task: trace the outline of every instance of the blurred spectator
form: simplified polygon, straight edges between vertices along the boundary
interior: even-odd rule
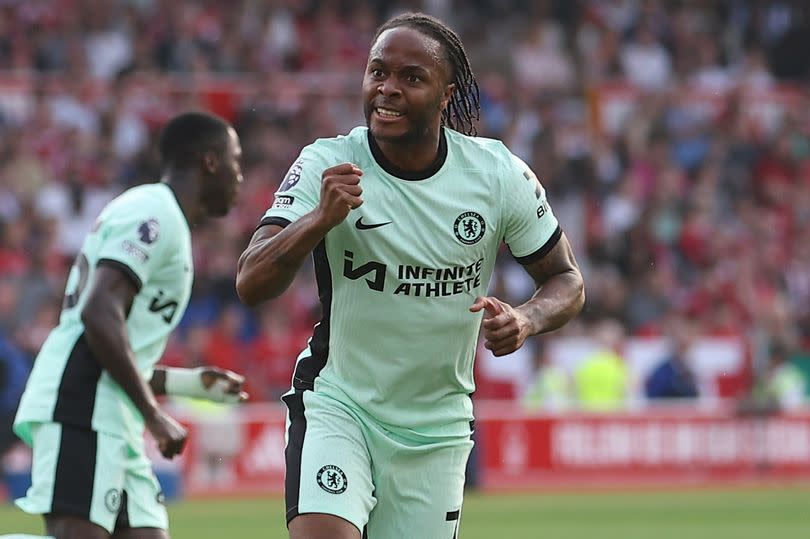
[[[662,90],[669,82],[671,78],[671,61],[669,53],[657,38],[649,24],[643,22],[637,30],[635,38],[623,47],[621,53],[621,61],[624,72],[628,79],[644,90]]]
[[[218,318],[208,332],[207,341],[204,351],[205,364],[219,367],[237,372],[241,370],[240,362],[244,359],[244,348],[240,334],[244,325],[243,320],[244,316],[242,308],[234,303],[221,310]]]
[[[539,410],[553,412],[559,412],[571,409],[573,405],[573,395],[571,381],[569,375],[562,366],[551,361],[549,356],[544,353],[542,347],[537,347],[535,355],[535,361],[536,365],[534,379],[530,384],[523,398],[524,407],[529,410]]]
[[[28,254],[25,251],[25,242],[28,236],[31,232],[29,229],[29,222],[23,219],[6,222],[0,222],[0,275],[5,276],[21,276],[28,270],[30,262]]]
[[[25,355],[33,361],[52,329],[57,325],[60,313],[61,305],[55,302],[44,302],[37,306],[33,315],[30,319],[24,320],[22,325],[18,329],[16,335],[16,342]]]
[[[531,22],[522,40],[516,44],[512,52],[513,62],[513,69],[519,86],[524,92],[535,93],[540,89],[557,90],[563,90],[570,89],[574,81],[574,70],[564,46],[561,28],[552,20],[539,20]]]
[[[208,327],[203,325],[192,325],[187,332],[185,342],[185,346],[179,350],[174,352],[178,357],[171,363],[180,366],[191,368],[203,366],[210,364],[207,355],[210,340]]]
[[[655,367],[645,382],[645,394],[648,399],[693,399],[699,396],[698,382],[692,368],[690,355],[696,336],[696,328],[694,322],[681,318],[677,318],[668,322],[669,344],[670,350],[667,357]]]
[[[661,320],[668,311],[672,305],[676,281],[668,264],[659,264],[655,266],[650,266],[636,282],[636,286],[632,287],[624,304],[624,318],[630,331],[636,334],[659,333],[656,322]]]
[[[722,63],[720,55],[720,47],[714,36],[705,35],[700,37],[697,47],[697,57],[698,67],[694,72],[692,78],[693,82],[699,87],[711,91],[720,92],[724,92],[732,88],[735,82],[732,73]]]
[[[575,380],[578,403],[583,410],[608,411],[623,409],[628,403],[630,388],[630,376],[625,362],[621,354],[624,332],[620,323],[613,319],[604,319],[595,323],[591,332],[598,348],[584,359],[575,374]]]
[[[751,414],[765,414],[796,410],[802,406],[806,398],[806,381],[802,372],[797,366],[790,362],[790,348],[783,342],[776,341],[769,347],[767,364],[754,384],[751,396],[743,400],[739,408],[742,413]]]
[[[20,295],[16,280],[9,277],[5,277],[5,272],[0,273],[0,335],[13,335],[19,322],[18,318],[17,307],[20,300]]]
[[[263,308],[260,314],[259,330],[257,335],[250,343],[245,363],[246,389],[251,395],[263,400],[277,400],[289,390],[290,382],[297,357],[305,345],[308,335],[302,331],[296,331],[289,315],[277,306]]]
[[[22,353],[0,332],[0,458],[16,438],[12,431],[13,418],[31,366]]]
[[[789,411],[801,407],[805,399],[805,392],[806,382],[800,370],[789,361],[790,350],[782,344],[776,344],[771,348],[768,366],[764,377],[763,390],[766,399],[777,403],[780,410]]]

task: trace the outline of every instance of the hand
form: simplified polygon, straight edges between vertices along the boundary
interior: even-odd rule
[[[509,354],[519,349],[529,334],[529,319],[518,310],[494,297],[478,297],[469,310],[473,312],[485,311],[482,324],[486,348],[492,351],[495,356],[501,356]]]
[[[362,190],[359,184],[363,171],[355,165],[350,163],[344,163],[325,170],[322,175],[321,196],[319,205],[317,209],[319,216],[323,223],[331,229],[345,220],[351,210],[358,208],[364,202],[360,197]]]
[[[206,389],[210,392],[212,397],[220,393],[231,398],[221,400],[241,402],[246,401],[249,397],[248,393],[243,390],[245,380],[244,376],[240,375],[229,370],[223,369],[216,367],[203,367],[200,373],[201,382]],[[213,391],[212,389],[216,383],[221,387],[221,391]]]
[[[155,440],[162,455],[166,458],[171,459],[182,452],[186,442],[188,434],[187,430],[179,423],[162,410],[157,409],[154,416],[146,421],[146,427]]]

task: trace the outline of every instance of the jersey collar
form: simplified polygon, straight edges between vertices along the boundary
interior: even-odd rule
[[[413,172],[405,171],[398,168],[386,158],[371,134],[371,130],[367,130],[367,138],[370,150],[376,162],[385,172],[397,178],[409,181],[413,181],[424,180],[434,175],[439,171],[446,161],[448,150],[444,127],[440,127],[440,138],[437,158],[431,166],[421,171]]]
[[[164,182],[159,182],[163,185],[168,188],[168,189],[173,196],[179,210],[187,224],[187,225],[191,226],[181,204],[178,196],[173,186],[168,183]]]

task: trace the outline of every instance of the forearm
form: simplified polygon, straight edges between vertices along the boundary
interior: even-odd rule
[[[158,408],[155,396],[150,386],[137,370],[134,358],[126,331],[126,324],[123,313],[97,311],[91,317],[83,314],[82,319],[85,325],[85,334],[89,345],[96,359],[102,368],[108,372],[112,378],[132,401],[135,406],[146,419],[150,418],[154,415]]]
[[[236,282],[238,294],[243,303],[252,306],[266,300],[276,298],[288,288],[305,259],[322,240],[330,228],[323,224],[315,212],[311,212],[271,237],[252,241],[239,260]]]
[[[560,328],[580,312],[584,303],[584,284],[580,273],[576,270],[571,270],[550,277],[536,292],[530,300],[517,308],[530,322],[530,335],[548,332]]]
[[[162,367],[155,367],[152,376],[149,381],[149,385],[152,392],[155,396],[162,396],[167,394],[165,387],[166,375],[166,370]]]
[[[149,382],[150,387],[155,395],[162,395],[203,399],[221,403],[238,403],[247,400],[248,394],[243,390],[244,382],[244,377],[231,371],[210,366],[192,368],[156,367]]]

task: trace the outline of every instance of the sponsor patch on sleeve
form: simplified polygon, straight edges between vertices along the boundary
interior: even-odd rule
[[[539,219],[543,217],[546,214],[547,210],[547,205],[545,201],[543,201],[540,205],[537,210],[537,218]]]
[[[133,242],[129,240],[124,240],[121,246],[124,251],[132,256],[141,263],[145,263],[149,259],[149,255],[145,251],[139,247]]]
[[[286,209],[290,208],[293,204],[294,200],[295,200],[293,196],[287,195],[277,195],[274,202],[272,206],[273,209]]]

